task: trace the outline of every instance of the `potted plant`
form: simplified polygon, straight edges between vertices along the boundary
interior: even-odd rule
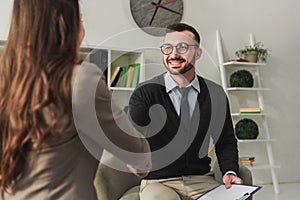
[[[240,70],[236,71],[230,75],[230,79],[229,81],[230,83],[230,87],[253,87],[254,83],[254,80],[252,75],[248,70],[242,69],[244,70]]]
[[[252,45],[245,46],[245,48],[238,50],[235,53],[236,56],[242,58],[246,59],[249,62],[266,62],[268,56],[269,57],[271,52],[272,51],[267,48],[265,48],[262,42],[257,42],[259,43],[255,43],[252,47]]]
[[[257,138],[259,134],[259,130],[258,126],[255,121],[251,120],[253,119],[244,118],[237,122],[235,126],[235,134],[238,139],[255,139]]]

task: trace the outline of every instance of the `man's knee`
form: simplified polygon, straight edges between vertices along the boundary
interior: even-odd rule
[[[172,189],[160,183],[152,183],[147,185],[146,185],[144,189],[140,192],[140,196],[141,200],[167,200],[165,199],[172,200],[181,200],[180,196]]]

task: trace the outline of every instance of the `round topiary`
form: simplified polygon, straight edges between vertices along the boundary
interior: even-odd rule
[[[253,87],[253,83],[254,81],[252,75],[249,71],[245,70],[239,70],[230,75],[230,86],[233,87]]]
[[[257,124],[253,120],[245,118],[236,123],[235,128],[235,133],[237,138],[240,139],[256,139],[259,133],[259,129]]]

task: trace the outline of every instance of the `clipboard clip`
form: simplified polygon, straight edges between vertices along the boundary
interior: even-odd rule
[[[243,196],[235,200],[245,200],[252,195],[248,194],[250,193],[245,193]]]

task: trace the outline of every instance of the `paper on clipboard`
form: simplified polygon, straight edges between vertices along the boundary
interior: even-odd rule
[[[226,189],[224,184],[216,187],[209,191],[203,194],[198,198],[195,200],[221,200],[219,199],[226,200],[243,200],[252,195],[262,188],[261,186],[248,185],[242,184],[234,184],[230,187],[232,188]]]

